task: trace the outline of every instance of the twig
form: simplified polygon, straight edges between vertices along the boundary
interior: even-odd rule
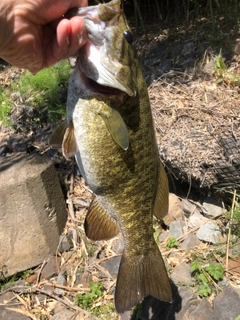
[[[236,192],[236,188],[234,191],[232,203],[230,218],[229,223],[229,227],[227,239],[226,257],[226,268],[225,268],[228,273],[228,264],[229,248],[231,232],[231,227],[233,215],[234,205],[235,207]]]
[[[40,280],[41,274],[43,269],[46,264],[46,261],[44,260],[38,273],[36,284],[37,285],[38,285]]]
[[[87,316],[91,316],[91,319],[94,320],[100,320],[99,318],[93,315],[89,312],[77,306],[76,306],[69,302],[59,297],[53,293],[48,292],[42,289],[36,287],[20,286],[16,286],[9,288],[2,292],[0,292],[0,295],[5,293],[11,291],[19,293],[37,293],[37,292],[48,296],[51,298],[56,300],[62,303],[71,309],[73,309],[76,311],[81,312],[87,315]]]

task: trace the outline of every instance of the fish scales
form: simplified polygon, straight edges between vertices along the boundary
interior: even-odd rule
[[[93,240],[103,240],[116,236],[120,230],[124,236],[125,247],[119,269],[115,295],[115,303],[117,311],[121,313],[128,310],[143,299],[146,295],[151,295],[161,300],[171,302],[172,297],[169,281],[162,257],[153,236],[153,214],[159,218],[163,217],[167,212],[168,204],[168,186],[166,174],[160,162],[156,142],[150,104],[147,89],[134,48],[126,39],[131,39],[131,34],[120,6],[120,0],[114,0],[105,4],[81,9],[76,13],[83,16],[89,39],[85,46],[80,49],[78,61],[69,83],[67,107],[67,118],[65,124],[65,129],[56,129],[49,143],[56,146],[58,139],[62,144],[63,153],[67,156],[76,155],[77,163],[83,176],[95,195],[85,220],[85,230],[88,237]],[[123,35],[127,32],[127,38]]]

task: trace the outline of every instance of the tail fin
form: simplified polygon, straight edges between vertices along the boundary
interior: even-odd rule
[[[122,313],[127,310],[129,310],[138,303],[141,302],[144,297],[150,295],[162,301],[168,302],[172,302],[172,294],[169,280],[164,263],[160,252],[157,247],[145,256],[140,256],[130,257],[125,254],[124,253],[120,264],[115,294],[115,306],[118,313]]]

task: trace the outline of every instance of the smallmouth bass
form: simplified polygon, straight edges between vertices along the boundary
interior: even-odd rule
[[[145,296],[150,295],[160,300],[172,302],[172,295],[169,280],[161,254],[153,236],[153,215],[160,219],[168,212],[168,180],[158,154],[148,93],[135,50],[132,45],[133,37],[120,6],[120,0],[114,0],[108,3],[72,10],[67,15],[79,15],[83,17],[88,37],[86,44],[79,50],[79,55],[76,65],[69,82],[67,106],[67,117],[64,123],[56,129],[49,141],[50,145],[55,146],[62,145],[62,152],[68,158],[74,155],[82,175],[94,193],[94,197],[87,214],[85,221],[85,230],[87,237],[93,240],[106,240],[116,236],[121,230],[125,243],[125,247],[120,264],[115,293],[115,304],[117,312],[122,313],[139,303]]]

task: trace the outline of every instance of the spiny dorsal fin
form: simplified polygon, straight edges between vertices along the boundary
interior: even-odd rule
[[[85,232],[88,238],[95,241],[100,240],[105,240],[110,239],[119,234],[119,228],[117,223],[105,210],[97,200],[98,199],[94,198],[91,204],[85,220],[84,226],[85,228]]]
[[[72,121],[70,121],[69,126],[68,126],[64,135],[62,146],[62,151],[63,155],[67,158],[69,158],[76,155],[77,149],[77,145],[75,136],[74,131],[74,127]]]
[[[110,110],[113,112],[107,113],[101,112],[100,114],[104,120],[105,124],[109,131],[113,139],[122,149],[127,150],[129,146],[129,137],[127,128],[122,117],[119,112],[113,109]]]
[[[50,137],[48,141],[48,144],[52,147],[56,148],[60,148],[62,145],[65,133],[67,129],[67,120],[64,120],[53,132]]]
[[[168,179],[164,168],[161,162],[160,163],[158,171],[158,183],[156,195],[153,209],[153,213],[159,220],[163,218],[168,212],[169,191],[168,184]]]
[[[136,256],[129,255],[127,252],[124,252],[119,268],[115,294],[115,306],[118,313],[122,313],[129,310],[140,302],[147,296],[150,295],[162,301],[168,302],[172,302],[172,292],[168,276],[163,259],[156,244],[146,255]]]

